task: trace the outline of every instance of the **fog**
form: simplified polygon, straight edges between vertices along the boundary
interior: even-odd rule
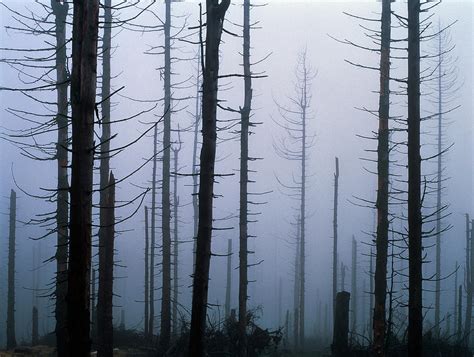
[[[296,224],[300,202],[290,196],[281,183],[291,184],[300,171],[300,162],[284,160],[274,149],[287,133],[277,122],[282,121],[278,105],[290,105],[295,92],[295,72],[299,55],[304,51],[315,74],[310,90],[312,96],[307,131],[315,139],[307,154],[305,278],[305,337],[309,339],[320,334],[331,315],[332,297],[333,208],[335,157],[339,157],[338,263],[347,267],[343,289],[357,296],[357,330],[364,345],[373,332],[370,319],[371,283],[370,261],[376,226],[376,211],[370,201],[375,201],[377,192],[376,140],[366,139],[377,133],[378,117],[362,109],[378,110],[380,78],[378,71],[356,67],[347,62],[379,67],[379,53],[342,43],[346,40],[369,47],[374,44],[364,34],[363,22],[344,13],[380,19],[381,3],[374,1],[308,1],[294,2],[270,0],[266,5],[251,8],[252,22],[259,21],[251,33],[251,61],[254,65],[252,116],[251,121],[261,123],[250,129],[249,156],[259,158],[249,162],[249,192],[265,194],[250,196],[250,212],[259,214],[249,218],[249,267],[248,308],[257,310],[259,326],[273,330],[284,326],[286,311],[293,312],[296,242]],[[34,303],[39,309],[39,334],[43,336],[54,331],[54,294],[56,234],[37,240],[54,227],[54,221],[36,225],[30,221],[56,209],[56,204],[28,195],[42,196],[57,187],[56,160],[36,161],[28,158],[2,134],[0,148],[0,347],[6,344],[7,275],[10,189],[17,191],[16,276],[16,336],[19,344],[28,344],[31,339],[31,310]],[[454,48],[449,54],[456,59],[458,89],[450,105],[458,108],[446,114],[444,146],[449,148],[443,159],[443,203],[448,205],[442,225],[447,228],[441,239],[441,317],[454,313],[455,265],[460,264],[458,283],[463,285],[466,236],[465,214],[474,216],[473,133],[473,2],[447,0],[432,10],[434,26],[453,23],[450,32]],[[145,244],[144,205],[151,207],[151,191],[139,196],[151,187],[152,167],[151,161],[138,170],[153,154],[153,136],[149,133],[111,159],[111,168],[119,182],[116,189],[117,205],[137,198],[133,203],[117,208],[114,278],[114,325],[120,325],[123,310],[126,329],[144,330],[144,252]],[[181,140],[178,182],[179,208],[179,312],[188,322],[191,316],[193,253],[192,161],[197,61],[196,27],[199,23],[198,1],[173,2],[173,31],[189,41],[173,41],[172,82],[176,84],[173,95],[171,143]],[[244,89],[242,77],[228,76],[219,81],[218,137],[216,167],[214,212],[214,225],[209,287],[208,319],[216,321],[223,319],[226,288],[227,240],[233,240],[231,308],[238,310],[239,256],[239,114],[222,108],[239,109],[243,104]],[[112,124],[112,148],[119,148],[138,138],[163,114],[163,54],[151,55],[146,51],[161,52],[163,33],[112,28],[112,93],[112,120],[136,116],[129,120]],[[227,14],[220,52],[220,75],[242,74],[242,37],[233,35],[241,32],[242,4],[232,2]],[[0,95],[1,131],[26,129],[33,125],[11,114],[10,107],[55,116],[46,106],[17,91],[1,90]],[[5,48],[18,47],[31,49],[44,46],[50,41],[10,29],[1,33],[2,58],[12,57]],[[161,271],[161,208],[159,204],[156,229],[157,245],[155,327],[159,335],[162,278]],[[422,156],[436,155],[436,119],[422,121]],[[435,281],[423,282],[424,325],[427,331],[434,322]],[[395,187],[406,190],[407,171],[406,147],[393,151]],[[423,239],[425,262],[422,270],[426,279],[435,273],[435,237]],[[25,88],[14,67],[2,62],[0,87]],[[392,204],[389,209],[396,217],[390,226],[399,231],[408,229],[407,222],[398,218],[407,216],[407,204]],[[407,95],[392,95],[390,114],[407,117]],[[353,235],[358,243],[357,266],[357,291],[351,291],[351,252]],[[401,304],[408,304],[408,276],[399,276],[394,288]],[[438,109],[426,96],[431,90],[422,83],[421,112],[426,116]],[[93,210],[93,267],[97,267],[97,226],[99,210],[96,206]],[[25,1],[5,0],[5,5],[17,11],[42,7]],[[392,73],[399,78],[406,76],[406,60],[392,60]],[[422,163],[422,178],[435,174],[437,163],[435,159]],[[1,8],[1,27],[17,25],[7,8]],[[133,21],[137,24],[156,23],[158,18],[146,12]],[[37,138],[44,144],[55,143],[56,132]],[[119,12],[120,19],[134,16],[138,11],[133,7]],[[395,12],[406,15],[406,2],[392,3]],[[40,93],[43,100],[56,101],[55,90]],[[426,195],[426,206],[436,205],[435,192]],[[396,258],[394,264],[404,272],[409,263]],[[151,8],[162,17],[164,6],[159,1]],[[405,37],[405,29],[394,28],[393,37]],[[98,159],[95,163],[94,185],[99,185]],[[430,51],[432,42],[422,42],[422,52]],[[392,90],[402,90],[402,83],[391,81]],[[394,138],[405,138],[407,132],[396,132]],[[95,141],[99,142],[101,128],[97,125]],[[161,164],[159,160],[157,177],[161,180]],[[423,230],[432,229],[434,223],[427,223]],[[99,195],[94,193],[94,205],[99,203]],[[156,199],[161,203],[160,184]],[[177,136],[177,128],[187,130]],[[102,72],[99,58],[98,75]]]

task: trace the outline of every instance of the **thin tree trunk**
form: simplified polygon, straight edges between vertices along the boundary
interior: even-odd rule
[[[32,346],[34,346],[38,345],[39,336],[38,335],[38,310],[36,306],[33,306],[32,313]]]
[[[199,225],[198,229],[195,270],[193,280],[192,312],[189,348],[189,356],[204,357],[205,353],[204,335],[206,327],[206,317],[208,297],[208,285],[211,254],[211,243],[213,214],[214,168],[216,152],[216,140],[217,136],[216,125],[219,61],[219,47],[223,28],[224,16],[230,4],[230,0],[206,0],[206,41],[203,74],[203,93],[202,104],[203,124],[202,129],[203,141],[201,150],[200,163],[199,210]]]
[[[473,279],[474,257],[473,241],[472,241],[470,233],[470,219],[468,214],[466,214],[466,294],[466,308],[464,328],[464,343],[468,345],[471,328],[472,310],[473,288]]]
[[[90,303],[91,305],[91,339],[93,344],[97,342],[96,340],[97,336],[97,311],[96,306],[97,308],[96,299],[96,269],[92,268],[91,287]]]
[[[155,280],[155,258],[156,236],[156,201],[157,179],[157,153],[158,131],[156,124],[155,126],[153,140],[153,153],[154,151],[152,174],[152,195],[151,218],[151,242],[150,246],[149,279],[149,313],[148,330],[149,336],[147,336],[152,343],[152,341],[154,334],[154,322],[155,316],[154,312],[155,306],[155,301],[154,294],[155,290],[154,286]]]
[[[225,306],[225,314],[226,320],[230,315],[231,294],[232,280],[232,276],[231,272],[232,270],[232,240],[228,238],[227,260],[227,270],[226,285]]]
[[[454,300],[454,319],[453,324],[454,322],[453,331],[457,331],[458,321],[459,318],[458,313],[458,288],[457,290],[458,284],[458,268],[459,270],[458,262],[456,262],[455,271],[455,276],[454,289],[455,293]]]
[[[374,295],[375,301],[373,317],[373,337],[374,341],[373,348],[373,352],[374,356],[385,356],[385,352],[386,314],[387,268],[388,242],[388,231],[389,227],[388,212],[389,190],[389,120],[390,98],[390,52],[391,30],[391,0],[383,0],[382,5],[382,10],[380,72],[379,113],[378,142],[377,157],[378,179],[377,202],[376,201],[377,215],[376,250],[376,262],[374,279],[375,287]]]
[[[332,290],[332,298],[333,314],[333,318],[335,315],[335,301],[337,292],[338,272],[337,250],[338,230],[338,196],[339,174],[339,161],[337,157],[335,159],[334,189],[334,198],[333,202],[334,206],[333,211],[333,265]]]
[[[179,152],[180,148],[178,148],[173,150],[174,156],[174,165],[173,196],[173,212],[174,217],[173,221],[174,225],[173,234],[173,295],[172,308],[173,334],[175,337],[178,336],[179,329],[178,308],[179,284],[179,240],[178,223],[179,219],[178,214],[179,201],[178,192],[178,170]]]
[[[101,100],[101,122],[102,132],[100,150],[100,226],[98,234],[99,238],[99,245],[98,249],[99,263],[98,297],[97,308],[97,332],[98,354],[101,357],[109,356],[113,348],[107,344],[112,340],[108,337],[113,333],[108,330],[109,322],[107,321],[109,308],[106,304],[113,303],[108,299],[109,278],[107,270],[108,257],[111,253],[107,251],[109,244],[108,240],[111,239],[109,232],[109,225],[110,207],[108,203],[110,192],[109,193],[110,149],[111,130],[110,119],[111,111],[110,104],[111,82],[111,37],[112,17],[111,0],[104,0],[104,26],[102,42],[102,77]],[[112,265],[113,263],[113,251],[112,253]]]
[[[72,122],[72,168],[70,198],[70,241],[67,304],[68,349],[71,356],[86,357],[90,352],[90,280],[91,258],[91,225],[94,148],[94,117],[96,92],[98,24],[99,4],[98,0],[88,0],[82,1],[74,0],[71,90]]]
[[[145,264],[144,281],[144,300],[145,304],[144,313],[144,334],[145,338],[149,338],[149,279],[149,249],[150,251],[149,242],[149,238],[148,215],[148,208],[146,205],[144,209],[145,211]]]
[[[462,334],[462,317],[461,319],[462,313],[462,285],[459,285],[458,292],[458,308],[457,312],[458,316],[457,327],[457,336],[459,344],[461,342]]]
[[[16,192],[11,189],[10,198],[9,227],[8,263],[8,284],[7,307],[7,324],[6,324],[7,350],[12,349],[16,347],[15,318],[15,270],[16,236]]]
[[[198,174],[197,159],[198,139],[199,127],[201,120],[200,92],[201,88],[200,78],[201,74],[200,70],[201,66],[200,62],[201,58],[200,53],[198,55],[197,67],[196,88],[194,127],[193,154],[192,161],[193,195],[192,193],[193,216],[193,271],[194,271],[196,255],[197,240],[198,228],[198,214],[199,216],[198,207]]]
[[[170,224],[171,218],[170,195],[170,147],[171,143],[170,139],[171,133],[171,59],[171,0],[165,0],[165,12],[164,35],[165,40],[164,47],[164,55],[165,59],[164,70],[164,111],[163,149],[162,184],[162,220],[161,224],[162,232],[162,287],[160,337],[160,353],[165,354],[169,347],[171,330],[171,239]]]
[[[98,292],[98,306],[102,306],[102,310],[98,317],[98,356],[103,357],[113,357],[113,280],[115,225],[115,180],[112,172],[110,172],[110,178],[107,186],[105,190],[106,194],[104,205],[100,208],[105,210],[104,223],[106,225],[101,227],[104,241],[103,252],[104,268],[100,275],[101,281]]]
[[[55,315],[56,323],[55,329],[57,352],[59,356],[65,356],[67,352],[67,347],[66,342],[67,338],[66,323],[67,305],[66,301],[67,287],[68,231],[68,191],[69,187],[68,178],[68,120],[67,116],[68,112],[68,99],[66,39],[66,18],[68,13],[69,5],[66,1],[62,3],[52,0],[51,5],[55,18],[56,56],[57,106],[57,115],[56,120],[58,129],[57,134],[57,190],[58,188],[56,207],[57,240],[56,257]]]
[[[422,302],[422,228],[421,205],[421,167],[420,144],[420,25],[419,21],[420,11],[420,0],[413,0],[408,2],[408,116],[408,227],[409,235],[408,239],[409,257],[409,298],[408,337],[408,357],[418,357],[422,355],[422,333],[423,329]]]
[[[300,252],[301,248],[301,231],[300,227],[301,221],[299,216],[297,222],[296,246],[295,261],[294,291],[293,307],[294,315],[294,327],[293,325],[294,333],[294,341],[295,349],[299,347],[299,315],[298,315],[300,299],[300,290],[301,286],[300,281],[300,268],[301,262],[300,260],[301,256]]]
[[[243,58],[244,80],[244,104],[240,111],[241,117],[240,146],[241,146],[240,165],[240,203],[239,226],[239,240],[240,244],[239,257],[239,357],[247,357],[247,314],[248,282],[248,185],[249,135],[250,115],[252,99],[252,86],[250,56],[250,0],[244,0],[243,9]]]
[[[356,299],[357,293],[357,243],[353,235],[352,242],[352,258],[351,281],[351,309],[352,315],[351,334],[355,334],[357,325],[357,297]]]

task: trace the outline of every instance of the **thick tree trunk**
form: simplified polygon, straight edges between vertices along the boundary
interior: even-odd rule
[[[32,313],[32,346],[34,346],[38,345],[39,336],[38,333],[38,310],[36,306],[33,306]]]
[[[101,227],[103,235],[103,260],[104,264],[103,269],[100,275],[101,283],[98,290],[98,306],[102,307],[101,312],[98,316],[98,357],[113,357],[113,277],[114,255],[115,223],[115,180],[112,172],[110,172],[110,178],[107,186],[105,190],[106,194],[104,205],[100,208],[105,210],[104,223],[106,225]]]
[[[108,345],[110,344],[112,332],[108,330],[109,326],[108,315],[109,306],[107,304],[112,304],[108,296],[109,283],[108,260],[111,253],[107,251],[110,243],[109,240],[114,238],[109,233],[111,222],[107,221],[110,217],[110,191],[109,183],[110,165],[110,142],[111,136],[110,117],[111,111],[110,104],[111,82],[111,37],[112,17],[111,0],[104,0],[104,29],[102,41],[102,77],[101,100],[101,122],[102,132],[100,150],[100,226],[98,234],[99,238],[99,245],[98,249],[99,263],[98,297],[97,308],[97,333],[98,355],[103,357],[109,356],[114,347]],[[113,264],[113,251],[112,253],[112,266]]]
[[[144,284],[144,300],[145,304],[144,311],[144,334],[145,338],[149,338],[149,252],[150,248],[149,245],[149,241],[148,212],[148,208],[146,205],[144,209],[145,211],[145,261]]]
[[[57,191],[56,213],[57,235],[56,261],[55,312],[56,325],[55,327],[56,343],[58,356],[65,356],[67,353],[67,336],[66,323],[67,305],[66,301],[67,287],[68,231],[68,199],[69,195],[68,170],[68,120],[67,116],[68,112],[68,84],[66,44],[66,18],[68,13],[69,5],[66,1],[62,3],[55,0],[51,0],[51,5],[55,19],[56,57],[57,105],[57,115],[56,120],[58,129],[57,134]]]
[[[10,198],[9,223],[9,233],[8,256],[8,283],[7,306],[7,318],[6,327],[7,349],[13,349],[16,345],[15,320],[15,270],[16,236],[16,192],[11,189]]]
[[[71,91],[72,119],[72,167],[70,199],[70,241],[67,304],[68,312],[67,320],[68,336],[68,348],[70,356],[87,357],[90,352],[90,278],[91,260],[91,227],[94,144],[94,116],[96,91],[98,24],[99,4],[98,0],[74,0]]]
[[[228,238],[227,260],[227,268],[226,285],[225,306],[225,315],[226,319],[230,316],[231,302],[231,292],[232,276],[231,271],[232,273],[232,240]]]
[[[178,223],[179,219],[178,214],[179,201],[178,190],[178,173],[179,149],[173,149],[174,157],[174,173],[175,171],[173,182],[173,216],[174,214],[173,221],[174,225],[173,234],[173,296],[172,307],[173,335],[177,338],[179,331],[178,305],[179,287],[179,240]]]
[[[351,313],[352,317],[351,326],[351,334],[355,334],[357,333],[356,329],[357,325],[357,297],[356,299],[357,293],[357,243],[354,237],[352,239],[352,258],[351,281],[351,297],[352,295],[351,304]]]
[[[391,0],[383,0],[382,5],[381,32],[380,79],[379,106],[379,118],[378,137],[377,160],[378,182],[377,199],[376,203],[377,215],[376,248],[376,259],[374,281],[375,290],[374,292],[375,304],[373,307],[373,356],[384,356],[385,354],[386,314],[387,272],[388,238],[389,223],[388,214],[389,188],[389,120],[390,98],[390,52],[391,30]]]
[[[162,220],[161,224],[162,232],[162,288],[161,311],[160,338],[160,354],[165,354],[169,347],[171,330],[171,238],[170,225],[171,217],[170,194],[170,159],[171,113],[172,109],[171,104],[171,6],[171,0],[165,0],[165,12],[164,35],[165,40],[164,47],[164,55],[165,59],[164,70],[164,111],[163,149],[162,184]]]
[[[408,228],[409,234],[408,238],[409,258],[409,304],[408,331],[408,357],[418,357],[422,355],[422,333],[423,329],[422,302],[422,228],[421,205],[421,167],[420,144],[420,25],[419,21],[420,11],[420,0],[413,0],[408,2],[408,116]]]
[[[211,254],[211,245],[213,212],[214,170],[216,151],[216,125],[219,61],[219,47],[223,28],[224,16],[230,4],[230,0],[224,0],[220,2],[216,0],[206,0],[206,40],[203,76],[203,90],[202,105],[203,123],[202,128],[203,142],[201,150],[200,163],[199,210],[199,224],[197,242],[195,271],[193,278],[193,286],[192,309],[189,349],[189,356],[204,357],[205,353],[204,337],[206,326],[206,317],[208,297],[208,285]]]
[[[240,146],[241,146],[240,165],[240,203],[239,226],[239,240],[240,244],[239,251],[239,357],[247,357],[247,314],[248,282],[248,171],[249,149],[249,135],[250,115],[252,100],[252,86],[250,56],[250,0],[244,0],[243,13],[243,58],[244,80],[244,104],[240,111],[241,117]]]
[[[337,289],[338,275],[337,247],[338,233],[338,196],[339,174],[339,161],[337,157],[335,159],[334,189],[333,210],[333,262],[332,291],[332,298],[333,314],[333,318],[335,315],[335,309]]]

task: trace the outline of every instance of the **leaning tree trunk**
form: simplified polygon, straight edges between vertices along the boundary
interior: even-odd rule
[[[387,272],[388,241],[389,221],[388,214],[389,192],[389,120],[390,98],[390,51],[391,29],[391,0],[383,0],[382,6],[381,31],[380,80],[379,103],[379,118],[378,137],[377,160],[378,184],[376,205],[377,213],[376,252],[376,259],[374,281],[374,285],[375,289],[374,294],[375,302],[373,316],[373,352],[374,356],[385,356],[386,314]]]
[[[8,283],[7,306],[7,318],[6,327],[7,349],[13,349],[16,345],[15,322],[15,262],[16,240],[16,192],[11,190],[10,199],[9,228],[8,262]]]
[[[418,357],[422,355],[422,333],[423,329],[422,302],[422,228],[421,205],[421,167],[420,144],[420,25],[419,21],[420,11],[420,0],[413,0],[408,2],[408,81],[407,85],[408,93],[408,230],[409,266],[409,300],[408,305],[409,309],[408,326],[408,357]]]
[[[98,0],[74,0],[72,59],[71,92],[72,120],[72,168],[70,198],[70,241],[67,304],[68,351],[70,355],[81,357],[89,356],[90,350],[90,280],[91,258],[91,234],[94,145],[94,119],[96,88],[98,24],[99,4]]]
[[[164,70],[164,111],[163,148],[162,183],[162,251],[162,287],[160,337],[160,351],[162,355],[168,350],[170,341],[171,325],[171,244],[170,223],[171,219],[170,194],[170,146],[171,124],[171,40],[170,32],[171,30],[171,0],[165,0],[165,14],[164,33],[165,37],[164,50],[165,61]]]
[[[98,316],[98,356],[103,357],[113,357],[113,277],[114,255],[115,223],[115,180],[112,172],[110,172],[110,178],[105,189],[106,195],[104,202],[104,206],[100,206],[104,211],[104,224],[101,228],[103,236],[103,269],[100,275],[101,283],[98,290],[98,306],[102,307],[101,313]]]
[[[249,150],[249,129],[250,115],[252,100],[252,86],[250,56],[250,0],[244,0],[243,31],[243,58],[244,80],[244,104],[240,111],[241,117],[240,146],[241,146],[240,165],[240,203],[239,226],[239,240],[240,244],[239,251],[239,351],[239,357],[247,357],[247,326],[248,270],[248,172]]]
[[[110,199],[109,194],[110,148],[111,133],[110,122],[110,115],[111,109],[110,104],[111,82],[111,39],[112,17],[111,0],[105,0],[104,5],[104,29],[102,41],[102,80],[101,97],[102,131],[100,151],[100,226],[98,234],[99,238],[98,257],[99,255],[99,270],[97,316],[97,321],[98,325],[97,332],[98,352],[99,356],[109,356],[112,350],[112,346],[109,346],[111,331],[108,330],[109,326],[108,317],[109,303],[108,292],[109,287],[108,274],[108,258],[110,254],[107,250],[110,244],[107,240],[111,239],[109,229],[110,222],[108,221],[110,214],[110,208],[107,201]]]
[[[145,211],[145,264],[144,281],[145,279],[144,286],[144,301],[145,305],[144,310],[144,334],[145,338],[149,338],[149,329],[148,331],[149,325],[149,287],[149,245],[148,222],[148,208],[146,205],[144,209]]]
[[[66,41],[66,19],[68,14],[69,4],[66,2],[61,3],[55,0],[51,0],[51,5],[55,19],[56,55],[57,107],[57,146],[56,150],[57,168],[57,189],[56,214],[57,236],[56,259],[55,314],[56,324],[55,328],[56,342],[58,356],[65,356],[67,352],[67,333],[66,326],[67,304],[66,300],[67,288],[68,231],[68,198],[69,194],[68,171],[68,104],[68,83]]]
[[[333,318],[335,317],[335,304],[337,291],[338,269],[337,253],[338,229],[338,195],[339,173],[339,161],[337,157],[335,159],[334,189],[333,212],[333,262],[332,291]]]
[[[195,272],[193,278],[193,286],[192,309],[189,351],[190,356],[204,357],[205,353],[204,336],[206,325],[206,318],[208,295],[208,285],[211,254],[211,245],[213,212],[214,170],[216,151],[216,142],[217,134],[216,129],[219,59],[219,47],[223,28],[224,16],[230,4],[230,0],[206,0],[206,28],[205,55],[203,73],[203,89],[202,106],[203,122],[202,129],[203,141],[201,150],[200,163],[199,210],[199,223],[197,240]]]
[[[232,279],[231,271],[232,269],[231,264],[232,266],[232,240],[228,238],[227,260],[227,268],[226,285],[225,306],[225,319],[229,318],[230,314],[231,289]]]

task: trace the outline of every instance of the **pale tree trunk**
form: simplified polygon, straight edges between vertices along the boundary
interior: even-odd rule
[[[148,331],[149,335],[147,337],[150,341],[153,339],[154,333],[154,322],[155,316],[154,312],[155,306],[155,299],[154,295],[155,291],[155,259],[156,237],[156,201],[157,179],[157,152],[158,132],[157,125],[155,125],[153,139],[153,150],[154,154],[153,158],[152,179],[152,186],[151,190],[152,194],[151,213],[151,235],[150,250],[149,273],[149,310]]]
[[[72,59],[71,92],[72,122],[72,160],[70,200],[70,239],[67,305],[68,348],[70,356],[87,357],[90,352],[90,281],[91,257],[91,229],[94,147],[94,120],[97,68],[97,48],[99,4],[98,0],[74,0]]]
[[[104,268],[102,272],[101,283],[98,292],[98,306],[102,306],[102,310],[100,315],[98,315],[98,356],[105,357],[113,357],[113,277],[114,255],[115,223],[115,180],[112,172],[110,172],[110,177],[106,190],[106,195],[103,208],[105,209],[105,215],[104,220],[105,226],[101,227],[103,231],[104,245],[103,247],[104,251]]]
[[[244,0],[243,31],[243,58],[244,80],[244,104],[240,111],[241,117],[240,146],[241,146],[240,165],[240,203],[239,226],[239,240],[240,244],[239,251],[239,357],[247,357],[247,336],[246,332],[247,326],[247,310],[248,288],[248,171],[249,149],[249,135],[250,115],[252,99],[252,86],[250,56],[250,0]]]
[[[102,132],[100,150],[100,226],[98,234],[99,238],[99,245],[98,249],[99,263],[98,297],[97,308],[97,332],[98,356],[109,356],[112,350],[112,346],[109,346],[109,336],[113,333],[107,330],[109,326],[108,317],[109,304],[108,289],[110,283],[108,280],[108,258],[111,253],[107,251],[109,244],[108,240],[111,239],[109,232],[109,224],[110,208],[108,205],[109,196],[110,152],[111,128],[110,122],[111,108],[110,104],[111,82],[111,37],[112,17],[111,0],[104,0],[104,27],[102,41],[102,77],[101,100],[101,122]],[[112,253],[112,266],[113,264],[113,251]]]
[[[174,156],[174,164],[173,195],[173,213],[174,217],[173,221],[174,225],[173,234],[173,292],[172,311],[173,331],[173,335],[177,338],[179,331],[178,305],[179,289],[179,240],[178,223],[179,219],[178,214],[179,201],[178,190],[178,167],[179,155],[180,147],[173,150]]]
[[[382,4],[381,31],[380,80],[379,103],[379,108],[377,161],[378,183],[376,207],[377,211],[376,246],[376,259],[374,281],[375,290],[373,291],[375,303],[373,309],[373,352],[374,356],[385,356],[386,314],[387,272],[388,240],[389,221],[388,217],[389,187],[389,127],[390,93],[390,52],[391,30],[391,0],[383,0]]]
[[[16,341],[15,324],[15,269],[16,235],[16,192],[11,189],[10,198],[9,221],[9,233],[8,256],[8,283],[7,306],[7,318],[6,327],[7,349],[13,349],[17,345]]]
[[[208,285],[211,254],[211,247],[213,212],[214,176],[214,167],[215,163],[217,130],[216,124],[219,64],[219,47],[223,28],[224,16],[230,4],[230,0],[224,0],[220,2],[216,0],[206,0],[206,40],[203,76],[202,118],[203,122],[202,129],[203,141],[201,150],[200,163],[199,210],[199,222],[196,253],[196,262],[193,283],[192,309],[189,348],[189,356],[204,357],[205,353],[204,335],[206,327],[206,317],[208,297]]]
[[[352,258],[351,281],[351,311],[352,315],[351,328],[351,333],[356,335],[357,319],[357,262],[357,243],[354,237],[352,239]]]
[[[300,227],[301,223],[300,217],[298,217],[297,222],[296,242],[295,265],[294,285],[293,308],[294,313],[293,320],[294,343],[295,349],[299,347],[299,329],[300,325],[299,324],[299,312],[300,294],[301,294],[300,287],[301,289],[300,279],[301,275],[300,274],[301,256],[300,252],[301,248],[301,231]]]
[[[55,19],[56,55],[57,107],[57,115],[56,120],[58,129],[57,134],[57,151],[56,155],[57,163],[57,191],[56,213],[57,235],[56,262],[55,311],[56,326],[55,327],[56,343],[58,356],[65,356],[67,347],[66,342],[67,338],[66,323],[67,306],[66,302],[67,286],[68,232],[68,190],[69,186],[68,179],[68,120],[67,116],[68,112],[68,84],[66,44],[66,21],[69,5],[66,1],[62,3],[55,0],[51,0],[51,5]]]
[[[408,99],[408,225],[409,275],[409,292],[408,341],[408,357],[418,357],[422,355],[422,333],[423,329],[422,302],[422,228],[421,205],[421,167],[420,144],[420,18],[420,0],[413,0],[408,3],[408,81],[407,85]]]
[[[145,305],[144,310],[144,334],[145,338],[149,338],[149,249],[150,251],[149,243],[148,208],[146,205],[144,209],[145,211],[145,257],[144,288],[144,301]]]
[[[231,306],[230,308],[231,294],[232,275],[231,273],[232,269],[231,264],[232,266],[232,240],[228,238],[227,260],[227,270],[226,285],[225,306],[225,315],[226,319],[230,316],[230,312]]]

